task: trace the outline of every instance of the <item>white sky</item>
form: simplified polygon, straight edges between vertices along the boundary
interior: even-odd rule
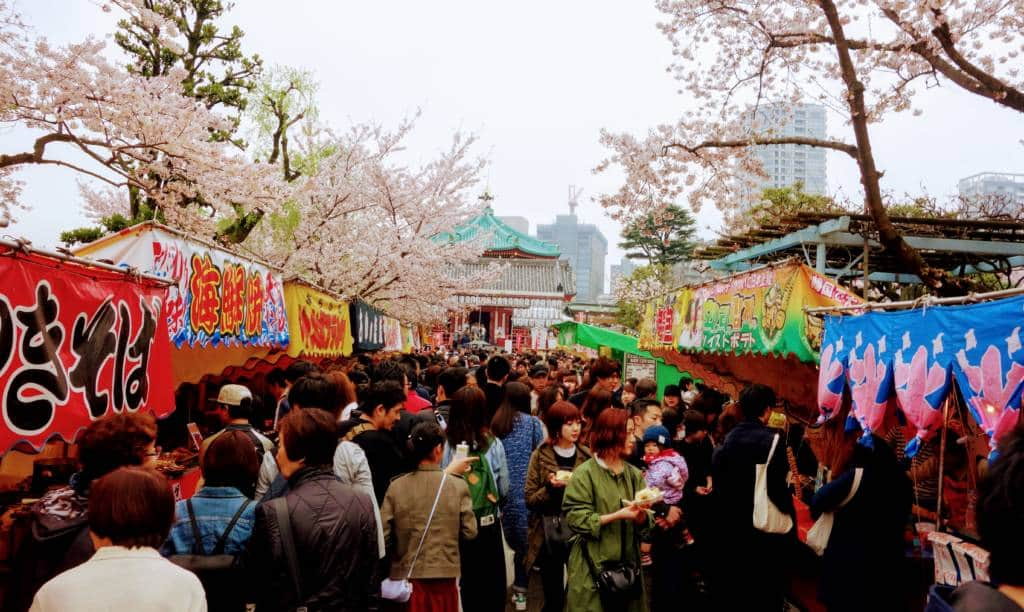
[[[522,0],[511,4],[462,0],[405,1],[303,0],[239,0],[222,25],[238,25],[245,31],[244,52],[260,54],[268,65],[283,64],[312,69],[319,79],[322,119],[340,129],[354,122],[376,121],[391,126],[421,107],[424,113],[409,143],[411,159],[431,157],[446,146],[454,129],[478,134],[478,153],[492,162],[485,176],[494,194],[497,214],[529,217],[532,230],[567,210],[567,189],[570,183],[585,189],[578,214],[583,222],[597,223],[609,241],[608,265],[619,262],[622,252],[617,247],[619,227],[589,198],[616,187],[615,176],[595,176],[590,171],[605,154],[597,141],[600,128],[639,133],[656,124],[674,120],[684,102],[666,68],[671,59],[669,42],[654,28],[660,17],[651,0]],[[955,194],[957,178],[983,171],[1024,172],[1024,123],[1019,115],[947,87],[923,93],[924,117],[898,116],[872,130],[877,163],[884,170],[883,187],[895,194],[926,192],[939,197]],[[57,168],[27,170],[20,175],[28,183],[23,199],[34,207],[5,233],[26,236],[39,245],[54,245],[61,230],[86,224],[79,209],[75,177]],[[110,35],[115,19],[86,0],[19,0],[16,6],[37,32],[59,43]],[[856,199],[860,182],[853,162],[829,154],[829,190]],[[30,134],[17,130],[0,133],[0,152],[24,151]],[[717,211],[705,210],[698,217],[705,236],[719,221]],[[830,116],[829,133],[850,138],[847,129]],[[110,39],[111,54],[120,53]]]

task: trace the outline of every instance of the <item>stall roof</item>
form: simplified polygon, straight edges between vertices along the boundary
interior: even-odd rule
[[[908,273],[893,256],[884,253],[878,241],[873,219],[869,215],[857,214],[842,215],[813,213],[800,213],[744,233],[723,237],[713,244],[699,249],[694,254],[695,258],[709,260],[712,269],[729,272],[745,270],[757,264],[795,256],[802,258],[819,272],[838,278],[862,276],[861,266],[867,239],[870,279],[876,281],[920,282],[916,276]],[[918,249],[928,266],[947,270],[956,275],[984,272],[1024,265],[1024,222],[891,217],[893,224],[911,246]]]
[[[638,348],[638,339],[630,336],[607,329],[574,321],[567,321],[553,326],[561,331],[571,327],[575,328],[575,338],[577,343],[597,349],[602,346],[607,346],[618,352],[637,354],[645,357],[654,358],[652,354]]]

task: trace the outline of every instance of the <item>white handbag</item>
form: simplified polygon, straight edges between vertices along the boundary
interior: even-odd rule
[[[808,532],[806,538],[806,543],[818,556],[822,556],[827,546],[834,522],[834,518],[835,512],[849,503],[857,492],[863,473],[863,468],[856,468],[852,485],[850,491],[836,509],[836,511],[828,512],[824,511]]]
[[[445,483],[448,475],[442,470],[442,476],[433,505],[423,530],[417,549],[411,562],[405,579],[398,580],[384,579],[381,585],[381,595],[383,599],[400,603],[407,603],[412,596],[413,586],[410,580],[414,568],[425,541],[431,523],[434,515]]]
[[[770,451],[765,463],[755,465],[755,475],[753,521],[753,526],[762,532],[776,534],[784,534],[789,532],[793,526],[792,518],[778,509],[768,496],[768,468],[775,451],[780,435],[776,434],[773,439]]]

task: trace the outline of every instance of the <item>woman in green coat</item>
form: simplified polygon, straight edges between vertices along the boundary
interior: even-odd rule
[[[632,421],[625,410],[610,408],[603,411],[594,422],[591,434],[593,457],[577,467],[564,494],[563,507],[568,523],[574,534],[568,565],[569,580],[566,612],[647,612],[647,600],[642,580],[639,547],[641,534],[651,527],[647,510],[637,505],[624,506],[622,500],[632,500],[646,486],[641,472],[622,459],[632,451]],[[617,605],[615,611],[603,609],[593,572],[585,554],[584,547],[595,567],[599,570],[605,561],[621,561],[631,563],[638,572],[636,588],[628,603]]]

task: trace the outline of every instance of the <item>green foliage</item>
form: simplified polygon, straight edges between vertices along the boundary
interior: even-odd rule
[[[291,181],[302,175],[308,175],[315,172],[320,161],[333,151],[320,136],[319,113],[316,97],[319,86],[310,71],[284,66],[276,66],[264,72],[250,94],[245,115],[246,124],[251,126],[249,137],[257,161],[263,160],[273,164],[280,164],[285,180]]]
[[[927,219],[947,218],[952,219],[961,217],[955,208],[942,208],[932,199],[925,197],[918,197],[907,202],[891,203],[886,206],[886,210],[890,217],[903,217]]]
[[[782,218],[800,213],[841,214],[853,212],[828,196],[810,194],[803,191],[803,184],[798,182],[792,186],[778,188],[772,187],[762,190],[762,201],[748,209],[745,214],[745,222],[754,226],[759,226],[771,224]]]
[[[636,259],[645,259],[655,266],[668,266],[685,261],[693,251],[694,245],[693,241],[696,231],[695,222],[688,211],[676,205],[670,205],[662,211],[652,213],[626,226],[622,234],[623,241],[618,246],[626,251],[626,257]]]
[[[237,129],[240,112],[246,108],[248,91],[255,87],[255,79],[262,69],[262,61],[257,54],[247,58],[241,51],[241,40],[245,33],[235,25],[229,32],[222,32],[215,23],[234,5],[218,0],[144,0],[144,6],[175,23],[185,39],[183,52],[179,53],[165,47],[159,40],[159,33],[139,22],[127,20],[119,21],[120,31],[115,33],[115,41],[130,57],[129,70],[147,77],[166,75],[172,68],[179,66],[185,70],[186,76],[182,83],[184,94],[199,99],[209,108],[221,105],[235,110],[231,118]],[[230,139],[235,129],[214,134],[217,139]]]
[[[105,230],[100,227],[84,227],[60,232],[60,241],[69,247],[77,243],[86,244],[97,240],[106,234]]]
[[[153,209],[143,202],[137,213],[130,218],[119,213],[104,217],[99,220],[99,227],[84,227],[61,232],[59,240],[69,247],[75,244],[86,244],[94,241],[108,234],[115,233],[132,226],[150,220],[163,221],[163,215]]]

